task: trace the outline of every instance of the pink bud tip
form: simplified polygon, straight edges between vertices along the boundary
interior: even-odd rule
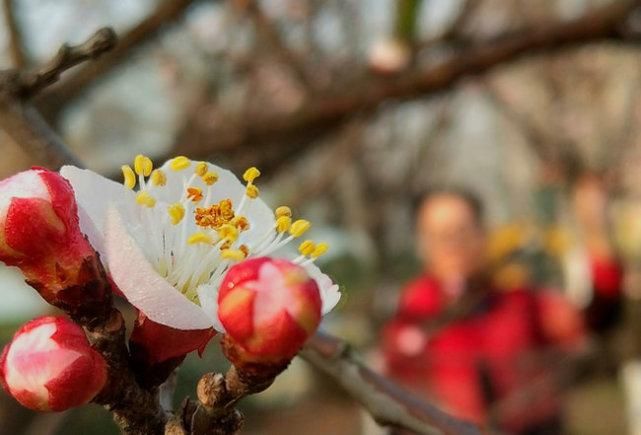
[[[321,318],[321,299],[319,290],[315,280],[311,279],[302,267],[286,260],[262,257],[243,261],[230,269],[222,282],[218,299],[218,315],[228,337],[243,350],[240,354],[254,362],[278,362],[290,359],[298,352],[308,337],[316,331]]]
[[[13,339],[4,349],[0,358],[0,382],[6,391],[25,407],[38,411],[61,411],[88,403],[102,390],[107,378],[107,368],[103,357],[91,348],[83,331],[80,327],[66,318],[49,316],[36,319],[24,325],[15,335]]]

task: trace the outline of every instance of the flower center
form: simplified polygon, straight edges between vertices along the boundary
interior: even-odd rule
[[[274,213],[274,225],[262,233],[251,229],[259,224],[250,213],[244,213],[248,203],[259,197],[259,189],[254,183],[261,171],[253,167],[246,170],[243,176],[246,187],[238,199],[230,198],[230,191],[237,190],[219,186],[219,176],[214,167],[205,162],[194,162],[182,156],[173,158],[162,168],[154,169],[152,160],[145,156],[139,155],[135,158],[133,167],[126,165],[122,166],[125,186],[130,189],[138,188],[135,198],[139,206],[144,239],[140,243],[148,259],[159,274],[194,303],[199,303],[198,290],[202,284],[218,285],[228,268],[234,263],[251,256],[266,256],[304,234],[311,226],[309,221],[301,219],[293,221],[291,210],[285,206],[278,207]],[[312,262],[328,250],[327,244],[304,240],[299,247],[299,256],[293,261],[302,265]]]
[[[235,218],[235,213],[230,199],[222,199],[219,203],[203,207],[197,207],[195,210],[195,222],[199,227],[217,230],[225,224],[230,224]],[[242,215],[238,218],[242,218],[246,220]]]

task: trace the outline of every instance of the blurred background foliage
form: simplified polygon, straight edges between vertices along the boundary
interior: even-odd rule
[[[572,217],[568,210],[568,188],[577,172],[589,170],[604,176],[613,205],[612,215],[617,243],[626,265],[629,313],[636,313],[641,291],[641,140],[639,133],[641,61],[636,40],[601,41],[518,59],[434,93],[411,92],[400,98],[377,96],[388,84],[476,45],[538,29],[555,20],[572,20],[591,10],[621,3],[616,0],[235,0],[226,1],[96,0],[3,0],[5,20],[0,26],[0,67],[35,65],[49,58],[64,41],[79,42],[103,25],[113,26],[122,38],[123,54],[69,72],[70,78],[39,97],[36,105],[86,166],[117,178],[119,166],[141,152],[159,161],[173,154],[195,155],[239,171],[255,162],[266,173],[261,187],[270,204],[286,203],[314,222],[312,238],[328,240],[332,248],[323,265],[345,291],[345,298],[324,325],[366,352],[375,347],[380,326],[392,314],[400,285],[419,270],[414,250],[411,199],[422,187],[437,183],[454,183],[473,188],[486,202],[491,227],[496,229],[491,254],[499,258],[519,251],[538,284],[562,286],[560,259],[573,243]],[[297,361],[267,393],[247,401],[248,433],[354,434],[363,429],[360,410],[331,385]],[[623,433],[625,425],[622,398],[616,379],[599,372],[570,390],[567,416],[572,434]],[[0,394],[0,434],[112,434],[116,431],[105,411],[94,406],[58,415],[33,416]],[[19,323],[48,309],[12,270],[1,269],[0,341],[7,341]],[[199,373],[225,366],[214,343],[202,360],[192,355],[179,373],[178,397],[191,396]],[[43,162],[0,131],[0,177]],[[342,107],[358,92],[372,95],[373,104]],[[621,349],[629,348],[630,339],[621,338]],[[318,122],[306,124],[311,112]]]

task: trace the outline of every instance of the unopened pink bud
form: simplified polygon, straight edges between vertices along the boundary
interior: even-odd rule
[[[63,317],[41,317],[26,324],[16,333],[12,341],[5,348],[0,359],[0,380],[6,391],[25,407],[38,411],[61,411],[88,403],[100,392],[105,384],[107,376],[106,364],[102,356],[91,348],[83,331],[78,325]]]
[[[103,301],[107,286],[96,285],[96,282],[104,281],[96,253],[80,230],[77,206],[73,190],[69,183],[57,173],[41,168],[35,168],[17,174],[0,182],[0,260],[8,265],[20,268],[27,280],[47,301],[64,309],[92,300]],[[88,295],[89,287],[94,294]]]
[[[240,348],[226,354],[252,362],[264,363],[268,362],[279,363],[290,360],[300,349],[309,336],[315,332],[321,319],[321,300],[318,286],[302,267],[286,260],[266,258],[247,259],[231,268],[222,282],[218,300],[218,316],[230,341]]]

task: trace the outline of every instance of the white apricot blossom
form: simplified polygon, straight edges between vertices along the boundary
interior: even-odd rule
[[[217,299],[220,282],[231,265],[250,257],[274,256],[282,247],[299,238],[309,229],[310,223],[304,219],[293,220],[289,207],[280,207],[273,211],[261,200],[255,180],[261,173],[255,168],[249,168],[243,175],[244,185],[229,171],[207,162],[194,162],[183,156],[173,158],[156,170],[149,157],[138,155],[133,166],[123,165],[124,185],[110,180],[94,172],[70,166],[63,167],[60,172],[72,184],[79,208],[81,229],[99,253],[113,281],[129,302],[155,322],[177,329],[189,330],[215,327],[219,332],[223,330],[217,315]],[[322,314],[329,312],[341,298],[337,287],[313,262],[327,250],[327,244],[306,240],[299,244],[300,255],[292,261],[305,267],[309,275],[317,281],[322,300]]]

